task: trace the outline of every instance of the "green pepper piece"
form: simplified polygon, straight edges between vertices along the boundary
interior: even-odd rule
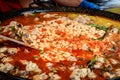
[[[108,28],[105,26],[100,26],[96,24],[90,24],[90,26],[95,27],[97,29],[107,31]]]
[[[31,16],[35,16],[35,13],[32,13]]]
[[[32,57],[36,60],[39,58],[37,57],[39,56],[35,55]]]
[[[93,59],[88,63],[88,65],[92,65],[96,62],[97,58],[96,54]]]
[[[0,31],[3,29],[1,25],[0,27]]]
[[[54,67],[52,70],[53,73],[57,73],[57,71]]]
[[[43,54],[44,52],[44,50],[40,50],[40,54]]]
[[[104,62],[108,62],[107,61],[104,57]]]
[[[11,26],[11,31],[14,32],[15,31],[15,27],[13,26]]]

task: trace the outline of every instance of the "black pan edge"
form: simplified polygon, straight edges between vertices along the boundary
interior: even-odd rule
[[[13,17],[15,17],[19,15],[21,15],[25,12],[34,12],[32,13],[39,12],[77,12],[90,15],[96,16],[100,16],[108,18],[115,20],[120,21],[120,15],[115,13],[110,12],[101,10],[89,9],[85,8],[71,7],[49,7],[51,8],[47,7],[37,7],[35,8],[25,8],[20,10],[16,10],[9,12],[3,14],[3,16],[1,16],[1,21],[3,21],[7,19],[9,19]]]
[[[29,79],[18,77],[19,76],[14,76],[10,74],[6,73],[0,71],[0,80],[29,80]]]

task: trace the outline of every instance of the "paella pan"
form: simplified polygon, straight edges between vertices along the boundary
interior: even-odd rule
[[[0,34],[14,39],[23,42],[26,46],[21,45],[16,43],[5,40],[1,38],[0,41],[0,64],[1,78],[6,80],[24,80],[28,79],[33,80],[102,80],[119,79],[120,73],[120,31],[119,33],[120,25],[120,15],[108,12],[96,10],[68,7],[59,7],[57,8],[30,8],[17,11],[10,12],[5,14],[2,18],[2,22],[0,28]]]

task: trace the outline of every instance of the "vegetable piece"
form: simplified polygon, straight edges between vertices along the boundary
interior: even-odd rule
[[[54,67],[52,70],[53,73],[57,73],[57,71]]]
[[[0,31],[3,29],[1,25],[0,27]]]
[[[31,16],[35,16],[35,13],[32,13]]]
[[[108,62],[107,61],[104,57],[104,62]]]
[[[44,52],[44,50],[40,50],[40,54],[43,54]]]
[[[13,33],[15,31],[15,27],[13,26],[12,25],[10,29]]]
[[[108,28],[105,26],[100,26],[98,29],[102,30],[107,31]]]
[[[101,26],[97,24],[90,24],[90,26],[95,27],[95,28],[100,30],[107,31],[108,28],[107,27],[103,25],[104,26]]]
[[[37,57],[39,56],[35,55],[32,57],[36,60],[39,58]]]
[[[94,58],[87,64],[90,66],[94,65],[97,60],[97,56],[95,54]]]

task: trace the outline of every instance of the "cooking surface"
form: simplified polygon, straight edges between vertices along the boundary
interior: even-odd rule
[[[59,80],[59,79],[63,80],[76,79],[80,78],[84,80],[91,78],[95,78],[95,80],[99,80],[97,79],[103,80],[106,78],[117,77],[115,75],[116,75],[119,75],[120,63],[120,53],[119,55],[120,49],[119,50],[120,45],[119,43],[120,37],[118,31],[120,24],[118,21],[116,21],[109,19],[101,17],[96,16],[80,15],[77,13],[68,13],[62,12],[54,13],[50,13],[32,14],[28,14],[24,16],[21,16],[13,18],[2,23],[2,26],[3,30],[0,32],[3,34],[15,38],[15,36],[12,36],[14,31],[20,29],[18,26],[16,30],[16,24],[20,24],[25,25],[21,27],[30,27],[29,29],[30,33],[33,30],[38,29],[43,33],[39,35],[42,37],[41,40],[43,39],[42,43],[44,43],[43,48],[41,44],[39,50],[37,50],[25,47],[13,43],[7,42],[9,43],[0,43],[2,45],[0,49],[2,50],[6,48],[6,51],[4,52],[1,51],[1,55],[3,52],[3,56],[5,54],[1,59],[1,65],[3,65],[2,63],[4,62],[5,63],[4,66],[6,65],[10,65],[12,70],[10,72],[6,71],[7,72],[21,77],[28,78],[36,80],[36,78],[40,78],[42,77],[39,77],[43,75],[45,76],[41,79],[52,79]],[[80,30],[81,30],[83,30],[83,34],[81,31],[79,36],[78,33],[75,33],[79,30],[72,28],[72,26],[70,30],[74,31],[75,30],[75,32],[66,32],[69,28],[72,23],[75,26],[79,25],[85,27],[82,29],[80,26]],[[53,42],[57,42],[55,44],[55,45],[50,42],[50,38],[49,41],[44,42],[44,38],[51,37],[52,34],[46,32],[48,31],[52,31],[53,30],[55,31],[56,38],[52,36],[54,40]],[[88,29],[87,28],[95,29],[96,33],[97,31],[96,35],[93,31],[94,36],[88,36],[92,33],[90,31],[88,35],[85,35],[84,31],[84,28]],[[69,43],[68,45],[72,44],[73,46],[68,47],[63,44],[63,42],[59,43],[62,40]],[[50,54],[46,51],[49,51],[54,52],[54,49],[57,49],[57,53],[56,50],[54,55]],[[51,43],[52,45],[49,47],[45,46],[44,47],[45,43]],[[6,56],[11,59],[5,62],[4,61]],[[2,32],[2,31],[8,27],[8,32]],[[63,59],[61,59],[55,54],[60,54]],[[106,37],[103,36],[104,32],[105,33],[107,33]],[[54,46],[57,45],[61,47],[59,52],[59,49],[60,48]],[[63,26],[62,30],[60,27],[59,28],[60,24]],[[14,49],[13,53],[10,52],[11,49]],[[57,26],[52,25],[51,23],[57,24],[55,25]],[[64,57],[69,55],[70,53],[70,57]],[[84,70],[87,71],[84,75]],[[110,73],[114,73],[115,74],[114,76]],[[103,38],[99,39],[102,35]],[[47,58],[44,56],[48,55],[48,57]],[[32,64],[33,65],[35,66],[31,68]],[[109,32],[106,32],[107,28]],[[89,74],[89,70],[90,72],[92,75]],[[73,21],[78,21],[74,24],[75,22]],[[59,37],[58,39],[57,41],[57,36]],[[100,64],[102,66],[99,68]],[[52,29],[49,29],[50,26]],[[18,73],[15,71],[18,70]],[[9,23],[13,21],[11,24]],[[68,27],[64,27],[66,25]],[[76,48],[75,46],[77,46],[77,50]],[[35,25],[40,24],[37,26]],[[68,36],[67,36],[69,34],[71,35]],[[70,36],[72,37],[69,39]],[[25,43],[29,44],[28,42]],[[60,53],[61,50],[62,53]],[[63,18],[66,17],[68,18]],[[98,28],[101,27],[103,28]],[[68,53],[65,52],[67,51]],[[59,58],[54,58],[57,57]]]

